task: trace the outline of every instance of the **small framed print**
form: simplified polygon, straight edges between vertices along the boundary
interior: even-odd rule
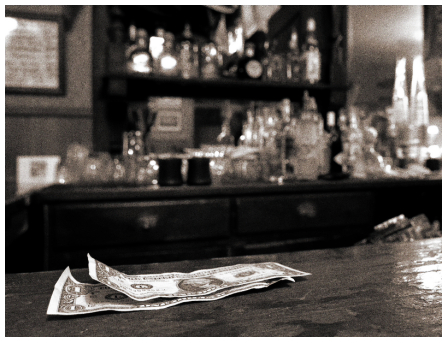
[[[18,193],[20,194],[52,184],[57,181],[57,172],[60,161],[60,156],[17,156],[17,163],[16,180]]]
[[[158,110],[154,128],[158,131],[171,132],[177,132],[182,130],[182,112],[179,110]]]
[[[5,46],[5,93],[61,95],[65,95],[64,69],[64,39],[63,20],[62,16],[48,16],[26,13],[6,12],[4,24]]]

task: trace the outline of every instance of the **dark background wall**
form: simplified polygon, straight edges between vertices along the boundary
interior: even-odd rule
[[[92,143],[92,77],[91,32],[92,6],[79,6],[75,9],[71,6],[15,6],[6,5],[6,11],[58,15],[65,17],[65,64],[66,94],[62,96],[25,95],[5,94],[5,178],[7,183],[15,181],[16,169],[16,157],[20,155],[58,155],[63,156],[69,144],[73,142],[79,142],[91,147]]]

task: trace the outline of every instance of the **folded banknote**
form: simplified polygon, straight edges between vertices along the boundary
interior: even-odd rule
[[[154,310],[162,309],[187,302],[202,301],[214,301],[236,293],[247,291],[253,289],[259,289],[268,287],[277,282],[284,280],[295,281],[289,277],[273,279],[221,289],[212,294],[197,296],[190,296],[178,298],[164,299],[153,299],[145,301],[138,301],[130,298],[126,295],[118,292],[103,284],[93,284],[81,283],[74,279],[70,271],[69,267],[67,267],[56,284],[47,311],[47,315],[76,315],[104,311],[131,311]]]
[[[189,273],[177,273],[177,272],[158,274],[134,275],[128,275],[118,271],[93,258],[88,253],[89,267],[89,274],[92,278],[113,289],[128,296],[134,300],[143,301],[159,298],[195,297],[211,294],[224,289],[274,279],[289,277],[296,277],[305,276],[311,274],[284,266],[278,263],[270,262],[247,264],[241,264],[230,266],[204,270],[200,270]]]

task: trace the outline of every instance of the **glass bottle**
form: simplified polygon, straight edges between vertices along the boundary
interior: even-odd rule
[[[283,55],[278,51],[278,41],[274,39],[270,48],[269,54],[269,58],[267,74],[267,79],[274,81],[283,81],[286,77],[285,63],[285,59]]]
[[[410,144],[413,148],[413,154],[415,154],[419,163],[423,163],[425,155],[425,150],[427,145],[427,130],[429,122],[428,96],[426,90],[422,55],[415,57],[413,63],[413,71],[411,88],[410,103],[409,122],[411,133]]]
[[[391,129],[395,138],[396,142],[395,142],[397,158],[402,161],[397,161],[401,166],[405,166],[407,163],[409,152],[409,129],[408,125],[409,119],[409,103],[406,79],[406,58],[403,57],[398,59],[396,63],[394,88],[393,92],[391,113],[392,115],[390,119],[392,128]]]
[[[286,55],[286,76],[288,80],[296,81],[300,81],[300,54],[298,42],[298,33],[296,28],[294,27],[292,31],[289,43],[289,49]]]
[[[160,74],[167,76],[177,76],[179,71],[178,62],[178,58],[175,51],[174,42],[175,39],[173,34],[170,32],[165,32],[165,39],[162,52],[159,57],[159,70]]]
[[[321,163],[322,157],[320,143],[322,138],[323,130],[321,121],[319,120],[320,116],[317,109],[317,105],[315,99],[309,96],[308,91],[304,91],[303,108],[301,112],[300,117],[296,125],[296,133],[297,137],[296,144],[297,155],[295,160],[294,171],[297,179],[312,180],[317,179],[321,170]]]
[[[282,117],[283,127],[281,135],[281,156],[282,176],[284,181],[288,181],[295,179],[295,168],[297,165],[296,160],[297,154],[296,147],[297,149],[296,140],[297,126],[297,122],[296,118],[291,119],[291,107],[292,107],[290,99],[282,99]]]
[[[254,142],[255,117],[254,104],[255,103],[251,102],[249,107],[246,112],[246,116],[247,118],[243,125],[242,131],[242,135],[240,138],[239,145],[248,146],[252,146]]]
[[[282,177],[281,148],[281,138],[282,122],[277,110],[277,104],[271,104],[262,108],[263,130],[262,145],[260,153],[262,168],[262,177],[264,181],[274,182],[278,182]]]
[[[136,36],[136,43],[128,49],[127,64],[127,68],[129,71],[145,73],[150,73],[152,70],[152,58],[149,52],[148,45],[148,35],[145,29],[138,29]]]
[[[134,49],[135,44],[136,46],[137,31],[137,27],[133,24],[131,24],[128,29],[128,35],[127,40],[125,46],[125,52],[126,58],[128,58],[130,54],[130,49]]]
[[[245,52],[243,58],[239,59],[238,66],[237,74],[238,78],[243,79],[250,79],[254,80],[261,79],[263,72],[262,63],[254,57],[255,53],[255,44],[251,42],[247,42],[245,46]]]
[[[305,41],[302,48],[301,65],[302,81],[312,84],[319,82],[321,78],[321,55],[319,50],[318,41],[315,35],[316,23],[314,18],[309,18],[307,22],[307,31]]]
[[[336,115],[334,111],[328,111],[326,117],[327,127],[327,131],[324,135],[322,142],[325,146],[324,146],[322,166],[321,175],[330,174],[332,167],[332,159],[336,154],[337,148],[336,146],[339,136],[338,132],[336,128]]]
[[[188,23],[185,26],[182,37],[179,47],[180,48],[179,55],[179,62],[180,74],[184,79],[197,78],[199,75],[199,48],[197,43],[193,39],[193,37],[190,26]]]
[[[202,51],[201,68],[200,66],[201,72],[201,77],[205,79],[213,79],[219,77],[219,70],[218,51],[215,44],[212,42],[210,42],[204,45],[203,44],[201,51]]]
[[[110,38],[108,46],[107,53],[108,68],[109,72],[114,72],[116,71],[121,72],[126,66],[126,44],[123,25],[122,21],[118,19],[112,20],[110,31]]]
[[[263,70],[262,80],[266,81],[271,79],[272,77],[272,70],[271,70],[269,65],[271,57],[270,42],[266,39],[263,45],[264,49],[264,53],[261,62]]]
[[[156,31],[156,35],[151,37],[150,36],[150,41],[149,46],[150,52],[153,58],[154,64],[154,71],[156,74],[160,74],[160,55],[162,54],[165,40],[164,35],[165,37],[165,30],[162,28],[157,28]]]
[[[359,110],[355,107],[350,107],[348,111],[348,138],[347,136],[348,144],[348,149],[347,153],[348,161],[349,166],[351,175],[356,178],[366,178],[366,171],[364,151],[364,145],[365,145],[363,132],[360,121]]]

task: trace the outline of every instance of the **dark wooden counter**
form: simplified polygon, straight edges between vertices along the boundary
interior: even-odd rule
[[[126,200],[131,201],[154,199],[184,199],[212,197],[282,195],[312,192],[315,193],[336,192],[363,191],[379,190],[386,191],[390,190],[397,193],[406,189],[442,187],[442,181],[441,177],[421,179],[399,179],[395,178],[385,179],[349,179],[333,181],[324,180],[291,182],[280,185],[272,183],[258,182],[241,182],[218,184],[213,184],[209,186],[191,186],[187,185],[166,187],[155,185],[134,187],[130,186],[54,185],[33,194],[33,200],[37,202],[58,203],[62,201],[122,201]]]
[[[442,240],[438,238],[408,243],[384,244],[277,254],[231,257],[203,260],[120,266],[116,268],[128,274],[174,272],[184,272],[243,263],[273,261],[313,274],[303,278],[297,278],[295,283],[284,282],[263,290],[242,293],[216,301],[208,302],[187,303],[162,310],[121,313],[117,312],[104,312],[83,316],[63,317],[46,315],[47,307],[55,284],[62,272],[58,271],[6,275],[5,297],[5,336],[442,336]],[[86,269],[74,269],[71,274],[80,282],[92,282]]]

